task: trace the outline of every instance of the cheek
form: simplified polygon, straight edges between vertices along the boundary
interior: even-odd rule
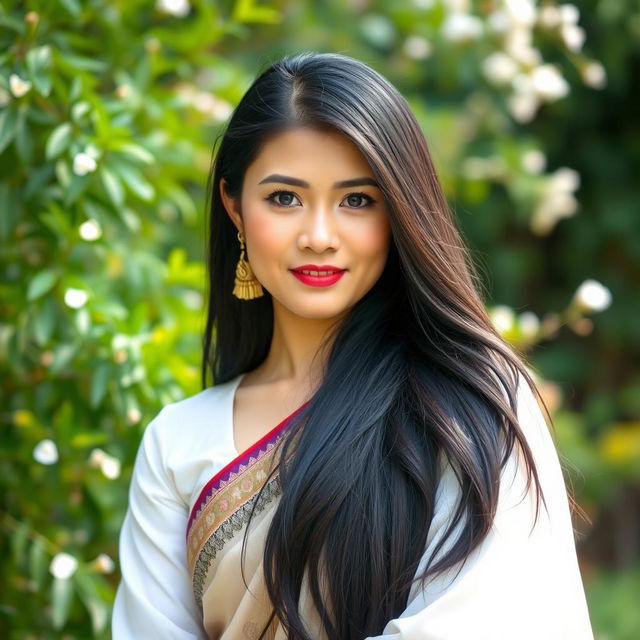
[[[359,255],[374,261],[385,261],[390,240],[390,228],[387,220],[386,219],[364,226],[359,231],[357,235],[357,241],[354,246]]]
[[[286,227],[277,223],[272,216],[267,216],[257,208],[253,211],[248,213],[245,217],[246,236],[251,238],[251,244],[247,248],[250,255],[249,259],[258,262],[267,264],[275,261],[284,254],[284,248],[289,242]]]

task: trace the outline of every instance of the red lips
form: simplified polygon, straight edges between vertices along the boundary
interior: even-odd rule
[[[294,271],[310,270],[317,271],[342,271],[346,270],[332,265],[322,265],[304,264],[306,265],[301,265],[292,269]]]

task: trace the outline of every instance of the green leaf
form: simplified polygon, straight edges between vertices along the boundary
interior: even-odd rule
[[[68,146],[71,138],[72,126],[70,122],[65,122],[54,129],[48,138],[45,149],[45,157],[48,159],[53,159],[62,153]]]
[[[44,45],[30,50],[26,56],[27,67],[31,73],[36,74],[49,68],[51,61],[51,47],[48,45]]]
[[[44,96],[48,96],[51,90],[51,77],[47,72],[51,63],[51,48],[48,44],[31,50],[27,54],[26,58],[27,66],[31,78],[37,91]]]
[[[59,0],[63,7],[66,8],[69,13],[74,17],[78,17],[81,12],[81,6],[78,0]]]
[[[34,300],[48,292],[55,284],[59,276],[55,270],[51,268],[46,268],[35,275],[29,283],[27,291],[27,300],[30,301]]]
[[[18,17],[7,14],[0,14],[0,26],[5,27],[12,29],[23,35],[25,27],[25,23],[24,19],[18,19]]]
[[[70,101],[76,102],[81,96],[83,87],[82,80],[81,76],[77,75],[73,79],[69,96]]]
[[[101,402],[104,397],[112,371],[110,364],[104,363],[98,366],[92,378],[90,397],[90,404],[92,408],[96,408]]]
[[[20,205],[18,188],[12,188],[7,182],[0,182],[0,203],[2,203],[0,210],[1,211],[0,220],[0,238],[5,241],[13,229],[18,218],[19,208]]]
[[[16,127],[15,144],[16,150],[21,161],[26,165],[32,165],[33,157],[33,138],[31,130],[27,123],[27,109],[20,109]]]
[[[11,548],[13,560],[16,566],[20,566],[24,557],[28,541],[29,527],[26,522],[19,522],[13,531],[11,538]]]
[[[16,129],[17,111],[14,109],[8,108],[0,111],[0,153],[11,143],[15,135]]]
[[[54,578],[51,590],[52,624],[57,631],[64,626],[68,618],[73,595],[73,584],[70,578]]]
[[[77,344],[61,344],[56,348],[52,364],[50,365],[50,369],[51,374],[57,374],[71,361],[77,349]]]
[[[109,605],[100,592],[105,590],[100,588],[100,577],[92,574],[81,572],[75,572],[74,579],[78,595],[84,604],[90,616],[92,624],[92,629],[94,636],[100,634],[107,626],[109,615]]]
[[[280,12],[276,9],[255,5],[255,0],[237,0],[233,12],[233,19],[241,22],[245,22],[275,24],[281,22],[281,17]]]
[[[125,196],[124,189],[118,177],[104,165],[100,167],[99,171],[102,182],[107,194],[115,206],[119,209],[123,205]]]
[[[72,119],[76,122],[80,121],[91,109],[91,105],[86,101],[79,101],[72,106],[71,111]]]
[[[108,68],[108,64],[104,61],[77,55],[66,53],[59,53],[58,55],[65,66],[71,67],[72,70],[84,70],[98,73],[104,71]]]
[[[34,542],[31,546],[29,552],[29,574],[31,579],[39,590],[47,571],[47,554],[45,549],[40,542]]]
[[[92,309],[94,312],[103,314],[110,319],[122,320],[128,317],[129,312],[127,308],[114,300],[110,300],[102,302],[96,302],[92,305]]]
[[[80,176],[73,174],[68,185],[67,185],[64,198],[64,205],[67,207],[75,202],[80,194],[85,190],[90,181],[90,175]]]
[[[39,309],[37,309],[33,318],[33,331],[34,337],[39,346],[44,346],[49,340],[52,334],[55,320],[55,306],[52,297],[48,297],[43,300]]]
[[[145,164],[153,164],[155,161],[155,156],[145,148],[140,145],[128,142],[126,143],[112,145],[115,150],[134,158]]]
[[[120,164],[112,163],[110,166],[116,171],[121,179],[134,194],[144,201],[149,202],[155,197],[155,190],[151,184],[146,180],[138,169],[130,165],[124,166]]]
[[[109,440],[109,436],[103,432],[83,432],[74,435],[70,442],[71,446],[78,448],[82,448],[93,447],[107,443]]]
[[[53,178],[54,174],[54,169],[53,165],[49,163],[30,170],[24,190],[24,196],[25,200],[28,200],[40,193],[43,189],[45,184]]]

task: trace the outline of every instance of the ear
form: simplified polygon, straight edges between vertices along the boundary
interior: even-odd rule
[[[225,178],[221,178],[219,185],[221,199],[227,213],[236,227],[240,231],[244,231],[242,216],[241,214],[239,198],[234,198],[228,195],[226,190],[227,184]]]

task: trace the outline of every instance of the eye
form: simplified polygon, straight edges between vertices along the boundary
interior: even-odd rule
[[[277,206],[281,207],[290,208],[291,202],[287,199],[290,197],[297,198],[291,191],[283,190],[277,190],[270,194],[264,199],[271,202]],[[279,196],[283,196],[285,198],[285,202],[279,202],[275,199]]]
[[[267,196],[265,199],[279,207],[286,208],[291,208],[293,204],[291,198],[298,199],[293,192],[286,190],[276,190]],[[346,196],[345,201],[349,202],[349,207],[356,209],[363,209],[371,206],[377,201],[364,192],[353,192]],[[359,201],[361,204],[358,206]],[[364,199],[364,205],[362,203]]]
[[[355,192],[347,195],[346,200],[350,201],[354,209],[355,208],[366,208],[370,206],[376,202],[372,197],[367,194],[363,192]],[[361,206],[357,206],[352,203],[359,201],[357,199],[365,199],[366,203]]]

